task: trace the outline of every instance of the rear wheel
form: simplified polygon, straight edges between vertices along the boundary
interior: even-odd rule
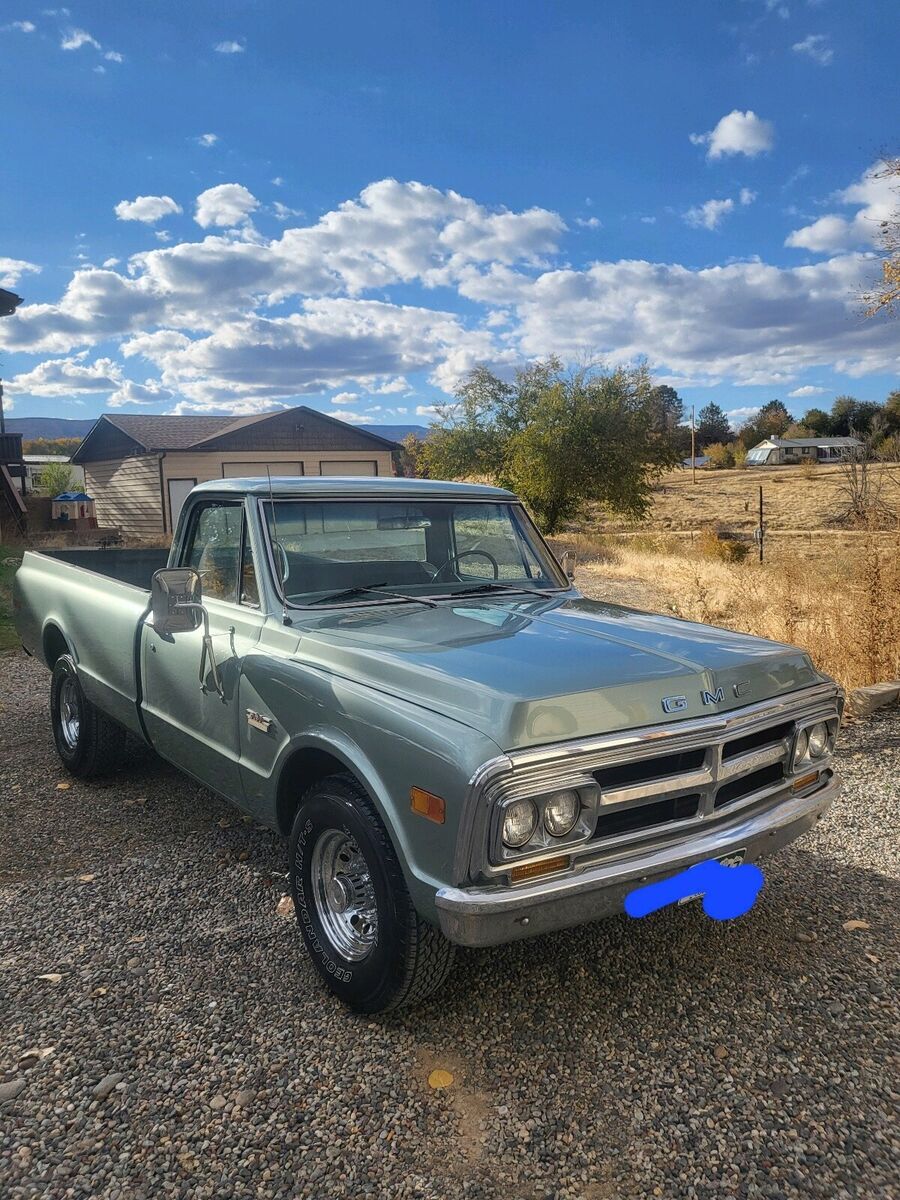
[[[330,777],[313,786],[300,802],[290,840],[291,890],[301,931],[314,966],[334,994],[357,1012],[374,1013],[421,1001],[442,985],[452,967],[454,948],[436,928],[421,919],[414,909],[391,841],[367,794],[350,774]]]
[[[64,654],[57,659],[52,671],[50,704],[53,733],[58,755],[69,772],[81,778],[91,778],[111,773],[119,766],[126,737],[125,730],[95,707],[84,694],[74,661],[70,655]]]

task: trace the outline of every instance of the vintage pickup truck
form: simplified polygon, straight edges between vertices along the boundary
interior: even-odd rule
[[[139,737],[173,764],[290,839],[290,885],[300,929],[313,963],[331,990],[358,1011],[373,1012],[418,1000],[439,988],[451,965],[454,945],[488,946],[620,913],[629,891],[709,859],[754,861],[798,837],[823,815],[837,791],[831,756],[842,710],[842,693],[795,647],[582,598],[514,495],[493,487],[410,479],[225,479],[196,486],[182,509],[170,553],[141,549],[26,553],[14,583],[14,616],[24,647],[51,669],[51,718],[58,753],[70,771],[85,778],[115,768],[127,735]]]

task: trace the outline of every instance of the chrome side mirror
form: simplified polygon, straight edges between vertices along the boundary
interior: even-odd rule
[[[204,620],[201,609],[202,597],[201,579],[198,572],[192,568],[164,568],[153,573],[151,585],[152,621],[154,629],[161,634],[195,631]]]
[[[561,562],[562,567],[567,577],[570,581],[574,579],[575,571],[577,563],[577,556],[574,551],[568,550],[563,554]]]

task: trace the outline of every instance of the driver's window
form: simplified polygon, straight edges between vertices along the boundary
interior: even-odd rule
[[[232,602],[237,601],[241,556],[242,508],[241,504],[213,502],[198,507],[193,514],[187,549],[183,564],[194,568],[201,574],[202,595]]]
[[[457,508],[454,525],[455,537],[455,571],[460,578],[481,580],[530,578],[539,573],[533,560],[527,564],[525,558],[526,550],[513,521],[510,509],[493,505],[474,505]]]

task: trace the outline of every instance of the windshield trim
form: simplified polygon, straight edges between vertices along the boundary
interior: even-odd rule
[[[269,523],[266,517],[265,506],[273,502],[296,499],[301,497],[281,497],[261,495],[255,497],[257,514],[264,541],[270,577],[283,612],[325,612],[341,609],[404,604],[421,600],[416,595],[400,598],[387,597],[371,600],[355,599],[344,601],[299,604],[290,600],[279,577]],[[574,590],[574,585],[566,576],[554,553],[534,523],[522,502],[516,498],[491,498],[488,502],[517,508],[520,518],[547,554],[550,564],[567,583],[556,586],[543,586],[540,591],[563,594]],[[486,504],[484,497],[439,498],[433,502],[458,504],[471,503]],[[513,584],[504,593],[511,598],[519,594],[526,597],[542,598],[539,591],[523,586],[520,594]],[[423,599],[435,601],[454,600],[459,593],[426,593]],[[477,599],[499,598],[505,594],[498,591],[494,593],[485,592]],[[399,496],[384,500],[388,503],[403,498]],[[341,500],[339,495],[329,499]]]

